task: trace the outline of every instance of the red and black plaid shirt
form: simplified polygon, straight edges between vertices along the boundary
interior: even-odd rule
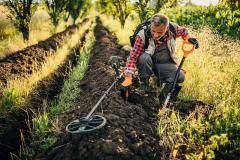
[[[139,56],[144,52],[144,43],[140,36],[137,35],[136,40],[134,46],[130,52],[130,56],[126,64],[125,74],[130,73],[132,74],[134,71],[136,64],[137,61]],[[177,27],[176,32],[176,37],[180,37],[181,36],[184,40],[184,36],[185,37],[189,34],[187,29],[182,27]],[[163,42],[158,41],[154,41],[156,48],[158,48],[165,44],[167,44],[167,39],[168,41],[169,37],[168,35],[165,35]]]

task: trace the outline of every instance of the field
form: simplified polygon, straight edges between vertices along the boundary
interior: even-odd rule
[[[129,52],[126,48],[130,48],[129,39],[140,20],[137,10],[126,18],[124,26],[117,17],[108,13],[96,2],[89,7],[87,12],[78,17],[74,25],[72,16],[66,20],[67,10],[62,12],[57,26],[52,22],[50,11],[44,8],[43,4],[39,5],[31,18],[29,37],[28,41],[24,40],[21,32],[7,16],[9,11],[6,7],[0,6],[1,13],[0,32],[0,146],[0,159],[118,159],[145,159],[149,160],[170,159],[238,159],[240,151],[239,135],[240,127],[240,111],[239,107],[240,99],[240,62],[239,19],[229,22],[229,17],[238,17],[238,9],[234,10],[227,8],[228,12],[224,17],[221,11],[225,7],[222,3],[215,7],[182,6],[172,7],[168,6],[161,10],[173,21],[188,29],[192,36],[198,39],[200,47],[187,57],[183,67],[186,73],[186,79],[177,100],[170,102],[165,110],[161,110],[158,98],[160,90],[156,84],[154,76],[151,77],[152,92],[143,95],[139,90],[138,73],[134,74],[127,102],[120,95],[121,82],[117,82],[107,95],[106,92],[116,78],[116,71],[111,63],[112,56],[118,56],[120,66],[119,71],[123,71]],[[66,126],[72,121],[86,116],[105,93],[106,96],[93,114],[105,117],[107,121],[104,127],[89,133],[71,134],[66,132]],[[177,41],[177,54],[180,63],[183,54],[181,47],[183,41],[180,37]],[[226,17],[228,18],[227,26],[223,26]],[[201,15],[199,22],[195,19]]]

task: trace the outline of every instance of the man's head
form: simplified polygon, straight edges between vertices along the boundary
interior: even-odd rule
[[[151,31],[152,37],[154,40],[158,40],[165,34],[167,30],[169,25],[169,21],[168,17],[162,14],[157,14],[153,16],[151,20]]]

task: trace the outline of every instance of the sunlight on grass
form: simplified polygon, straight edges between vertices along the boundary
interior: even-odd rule
[[[137,25],[140,21],[136,20],[133,21],[131,17],[129,16],[126,21],[124,28],[125,29],[122,29],[119,21],[115,20],[114,20],[112,16],[101,15],[100,17],[102,21],[104,26],[105,26],[112,32],[117,36],[120,44],[128,44],[130,45],[129,41],[129,37],[133,34],[133,31]]]
[[[189,56],[184,66],[185,70],[187,71],[186,78],[187,78],[184,84],[183,91],[181,92],[182,98],[187,99],[198,99],[205,102],[213,104],[227,103],[236,101],[240,101],[239,97],[240,91],[236,88],[239,88],[240,78],[239,74],[240,66],[240,43],[229,39],[222,39],[216,35],[212,33],[210,29],[204,28],[200,31],[191,31],[193,36],[198,38],[200,43],[200,48],[194,51],[194,53]],[[177,44],[180,46],[180,43]]]
[[[208,28],[202,28],[199,30],[192,30],[191,27],[188,27],[191,32],[193,37],[197,37],[200,43],[200,48],[194,51],[186,60],[183,68],[187,71],[186,80],[183,84],[183,89],[180,94],[180,99],[187,100],[199,100],[209,104],[213,104],[215,106],[210,111],[204,112],[209,114],[203,116],[204,111],[199,111],[197,109],[185,118],[179,117],[177,119],[180,123],[175,123],[167,127],[160,135],[162,140],[167,140],[162,145],[168,147],[171,152],[170,153],[181,150],[181,139],[186,139],[185,144],[186,148],[185,155],[179,155],[180,157],[184,157],[187,159],[215,159],[217,155],[228,156],[238,151],[236,135],[238,129],[236,127],[240,125],[239,118],[240,86],[240,78],[239,74],[240,68],[240,45],[239,41],[234,41],[228,38],[224,39],[214,33]],[[180,49],[182,41],[178,40],[178,54],[180,58],[182,54]],[[159,127],[160,131],[166,124],[162,123],[163,119],[160,117]],[[176,138],[175,132],[176,128],[181,128],[179,132],[180,133]],[[166,139],[170,135],[172,140]],[[191,118],[193,114],[195,114],[194,119]],[[169,113],[167,118],[171,117]],[[228,149],[224,148],[228,146]]]
[[[95,41],[95,38],[93,32],[93,28],[91,28],[89,33],[86,36],[86,41],[80,50],[80,55],[78,65],[70,71],[69,77],[64,83],[62,90],[58,97],[58,100],[55,105],[54,103],[50,110],[50,114],[53,115],[53,116],[62,112],[67,112],[70,108],[74,107],[73,104],[79,95],[80,95],[81,91],[79,88],[79,83],[82,78],[83,78],[88,67],[88,63],[91,55],[92,47]],[[95,27],[95,25],[91,26],[94,27]]]
[[[58,68],[64,61],[66,57],[69,53],[72,48],[78,43],[80,38],[86,29],[88,29],[90,24],[90,21],[85,24],[77,31],[71,37],[67,37],[67,38],[63,44],[65,44],[57,50],[57,53],[50,57],[48,59],[42,66],[40,70],[39,68],[39,71],[35,71],[31,76],[26,79],[25,78],[21,79],[11,80],[8,82],[8,87],[4,90],[11,90],[11,88],[15,88],[17,90],[18,96],[23,98],[28,96],[28,95],[41,79],[43,79],[53,72],[58,69]]]
[[[24,42],[22,36],[22,34],[15,29],[12,23],[8,20],[4,14],[0,13],[0,19],[2,16],[3,20],[0,23],[0,29],[2,25],[3,26],[0,30],[0,36],[3,35],[1,32],[5,32],[3,33],[10,35],[0,41],[0,58],[2,58],[15,52],[19,50],[21,50],[28,46],[35,44],[50,37],[50,36],[54,34],[53,29],[54,31],[53,26],[50,21],[48,13],[44,10],[40,9],[36,11],[31,20],[29,41],[28,42]],[[72,20],[70,18],[66,23],[64,20],[60,20],[59,24],[56,29],[56,33],[60,32],[66,29],[66,27],[72,24]],[[7,32],[9,33],[4,33]]]

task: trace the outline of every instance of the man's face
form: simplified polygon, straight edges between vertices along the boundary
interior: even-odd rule
[[[154,40],[158,40],[164,35],[167,30],[167,26],[163,24],[159,25],[161,26],[157,26],[151,25],[151,31],[152,37]]]

